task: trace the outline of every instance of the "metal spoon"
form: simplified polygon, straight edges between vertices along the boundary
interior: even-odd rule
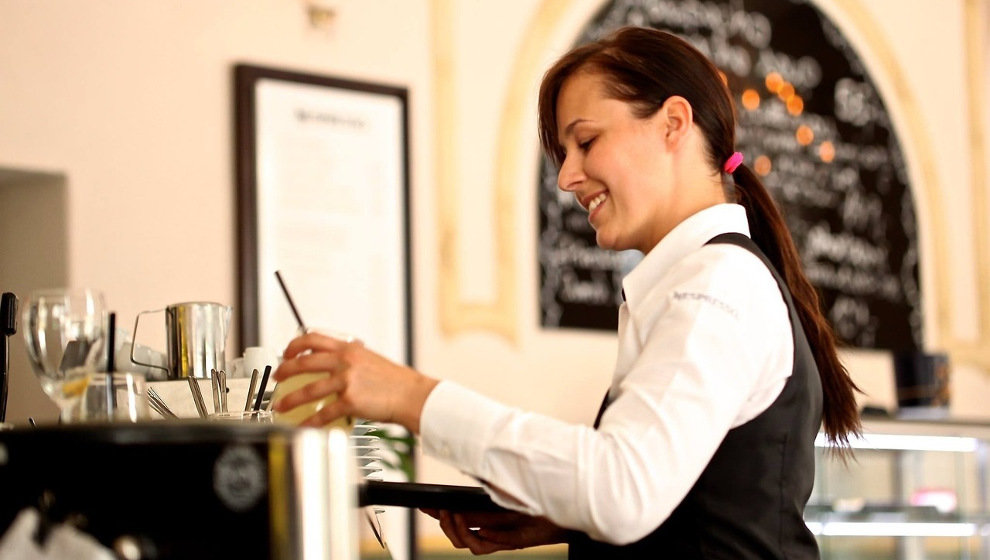
[[[251,411],[254,399],[254,395],[257,388],[259,373],[259,369],[254,369],[251,376],[250,383],[245,404],[244,411]]]
[[[197,381],[193,376],[188,376],[187,378],[196,408],[200,418],[206,418],[208,415],[207,409],[199,386]]]
[[[172,412],[164,400],[153,387],[149,387],[147,390],[149,401],[153,409],[165,418],[177,418],[177,415]]]
[[[224,413],[228,413],[227,377],[224,370],[218,370],[217,374],[219,387],[220,411]]]
[[[219,376],[216,369],[211,369],[211,379],[213,402],[213,412],[217,413],[221,411],[220,404],[220,395]]]

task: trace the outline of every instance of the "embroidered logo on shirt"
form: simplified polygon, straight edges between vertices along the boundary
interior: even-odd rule
[[[722,301],[707,294],[688,292],[681,292],[675,291],[672,296],[676,300],[690,300],[701,301],[715,306],[737,319],[739,318],[739,313],[735,308]]]

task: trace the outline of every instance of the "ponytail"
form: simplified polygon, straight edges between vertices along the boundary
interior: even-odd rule
[[[731,173],[736,185],[737,202],[745,207],[752,238],[768,258],[786,282],[818,367],[823,391],[823,423],[826,436],[832,444],[847,448],[849,434],[860,434],[861,426],[854,393],[859,390],[838,358],[834,334],[820,307],[818,294],[803,272],[798,252],[781,213],[758,177],[745,165],[740,165]]]

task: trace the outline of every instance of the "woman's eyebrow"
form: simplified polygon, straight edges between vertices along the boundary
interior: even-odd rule
[[[564,129],[561,138],[569,136],[572,132],[575,126],[580,123],[584,122],[588,122],[588,120],[583,118],[578,118],[569,123]]]

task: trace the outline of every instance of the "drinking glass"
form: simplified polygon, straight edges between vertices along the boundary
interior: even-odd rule
[[[302,404],[287,411],[275,413],[275,421],[281,423],[297,426],[308,418],[336,400],[337,394],[330,394],[320,399]],[[286,395],[329,376],[329,372],[314,372],[294,375],[277,383],[272,394],[272,402],[276,403]],[[352,342],[358,339],[352,336],[326,329],[306,329],[306,332],[319,332],[346,342]],[[342,416],[324,427],[350,430],[352,426],[352,418]]]
[[[261,423],[272,423],[272,415],[271,411],[263,410],[251,410],[249,411],[239,411],[221,412],[213,413],[208,416],[209,420],[224,421],[246,422]]]
[[[115,372],[111,374],[104,372],[88,373],[88,380],[80,401],[63,419],[68,422],[138,422],[150,420],[150,413],[146,391],[146,380],[143,374],[128,372]],[[108,392],[107,383],[111,383],[112,398]]]
[[[62,414],[66,414],[85,392],[92,372],[96,371],[103,357],[106,333],[106,312],[102,294],[94,290],[62,288],[31,292],[22,314],[22,322],[28,353],[36,374],[44,391],[58,406]]]

